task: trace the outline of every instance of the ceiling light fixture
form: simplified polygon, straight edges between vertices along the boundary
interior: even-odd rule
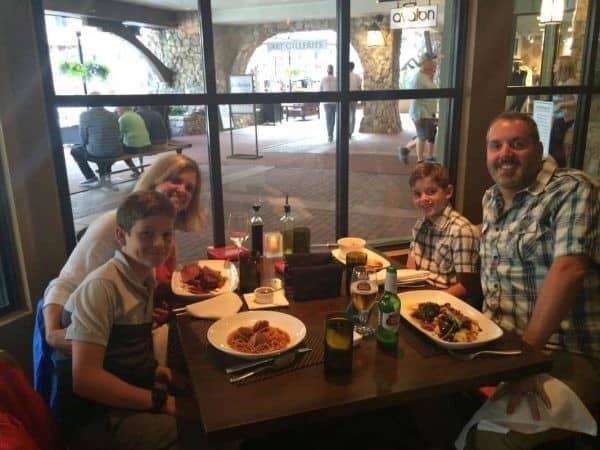
[[[540,23],[544,25],[553,25],[562,23],[564,11],[564,0],[542,0],[542,1],[539,19]]]

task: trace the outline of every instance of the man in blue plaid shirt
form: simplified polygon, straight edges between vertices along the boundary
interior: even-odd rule
[[[516,332],[535,349],[552,351],[554,366],[550,374],[566,383],[587,405],[597,405],[600,400],[600,299],[599,182],[583,172],[567,169],[559,169],[552,158],[543,159],[543,151],[536,124],[529,116],[513,112],[502,114],[492,121],[487,137],[487,167],[496,184],[486,191],[483,200],[483,224],[481,242],[482,285],[484,293],[484,313],[506,330]],[[538,377],[534,375],[507,384],[496,392],[495,399],[509,394],[507,413],[511,415],[522,401],[526,400],[534,420],[539,420],[539,408],[553,407]],[[510,431],[507,435],[482,431],[471,432],[470,444],[477,448],[532,448],[541,443],[565,436],[565,431],[553,429],[530,435]]]

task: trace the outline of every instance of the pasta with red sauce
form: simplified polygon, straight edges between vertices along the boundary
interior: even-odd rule
[[[276,327],[270,326],[268,321],[257,321],[253,327],[240,327],[228,335],[227,343],[233,349],[240,352],[253,354],[266,353],[286,348],[290,342],[290,337],[288,333]]]

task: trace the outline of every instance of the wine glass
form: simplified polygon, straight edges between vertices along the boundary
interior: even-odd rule
[[[375,275],[376,271],[363,265],[359,265],[354,267],[352,272],[350,288],[351,301],[358,314],[359,323],[356,327],[356,331],[363,336],[368,336],[374,333],[376,330],[367,324],[370,310],[375,305],[378,294],[378,287]]]
[[[234,244],[237,248],[238,252],[238,259],[241,252],[241,247],[248,237],[249,233],[249,218],[247,214],[233,212],[229,214],[228,221],[228,237]]]

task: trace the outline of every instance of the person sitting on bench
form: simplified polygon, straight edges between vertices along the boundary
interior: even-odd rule
[[[140,115],[133,111],[131,107],[118,107],[117,112],[119,115],[118,123],[124,152],[131,154],[141,153],[148,150],[151,145],[150,137],[144,121]],[[134,177],[140,176],[140,171],[130,159],[125,161],[132,171]]]
[[[103,158],[108,158],[123,155],[123,149],[121,142],[118,122],[116,116],[111,112],[102,107],[93,107],[81,113],[79,120],[79,130],[82,144],[74,145],[71,150],[71,154],[86,179],[79,184],[83,186],[91,185],[98,182],[98,178],[88,163],[88,156]],[[110,172],[111,164],[106,165],[99,165],[99,171],[101,175]],[[99,95],[98,91],[90,94],[93,95]]]
[[[159,113],[151,109],[151,106],[141,106],[136,108],[136,112],[141,116],[144,122],[150,138],[152,151],[166,151],[168,139],[167,128],[163,119]]]

